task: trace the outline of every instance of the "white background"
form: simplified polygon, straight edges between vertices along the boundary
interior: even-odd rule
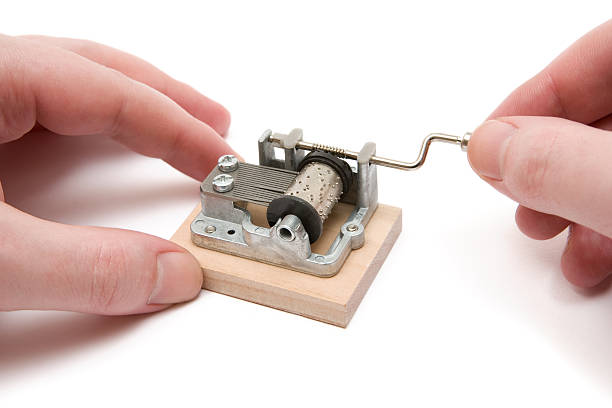
[[[478,179],[457,147],[435,145],[423,170],[413,173],[379,169],[380,201],[404,208],[403,232],[347,330],[206,291],[194,301],[152,316],[104,317],[56,312],[0,312],[0,406],[308,406],[458,406],[609,405],[612,389],[612,293],[605,287],[593,292],[577,291],[562,278],[558,263],[566,236],[546,242],[529,241],[513,225],[514,204]],[[356,150],[367,140],[377,141],[379,154],[412,161],[423,136],[432,130],[461,133],[475,128],[511,90],[537,72],[577,38],[608,18],[612,7],[609,1],[540,2],[532,1],[501,2],[347,2],[227,1],[205,2],[2,2],[0,30],[8,34],[34,33],[92,39],[134,53],[226,105],[234,116],[229,141],[251,163],[257,160],[256,139],[266,127],[283,132],[303,127],[306,140],[331,143]],[[198,183],[157,160],[140,157],[110,142],[90,138],[26,140],[10,147],[27,156],[1,166],[9,203],[39,216],[69,223],[130,228],[169,238],[198,201]]]

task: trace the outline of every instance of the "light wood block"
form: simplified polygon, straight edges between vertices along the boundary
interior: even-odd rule
[[[352,251],[338,274],[330,278],[321,278],[275,266],[198,247],[191,242],[190,224],[200,210],[199,206],[193,211],[173,236],[171,240],[189,250],[200,262],[204,275],[203,288],[209,290],[300,315],[342,327],[346,327],[371,284],[400,233],[402,224],[400,208],[380,204],[365,229],[366,239],[363,248]],[[322,236],[313,246],[313,252],[325,253],[352,209],[352,205],[337,204],[325,224]],[[265,226],[265,207],[253,206],[249,206],[254,224]]]

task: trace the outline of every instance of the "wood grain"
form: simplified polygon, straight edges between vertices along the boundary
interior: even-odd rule
[[[367,226],[365,244],[362,248],[352,251],[338,274],[330,278],[321,278],[250,260],[198,247],[191,242],[190,231],[190,223],[201,209],[198,205],[173,236],[171,240],[189,250],[200,262],[204,275],[203,288],[339,326],[346,327],[371,284],[400,233],[402,224],[400,208],[380,204]],[[341,203],[336,205],[325,225],[323,235],[313,246],[313,252],[325,253],[353,207]],[[249,206],[254,223],[265,226],[265,207]]]

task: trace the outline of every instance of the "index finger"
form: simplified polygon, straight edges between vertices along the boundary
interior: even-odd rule
[[[147,156],[160,158],[187,174],[202,180],[221,154],[234,153],[224,139],[209,126],[193,117],[168,97],[148,86],[133,80],[118,72],[91,61],[76,54],[56,47],[50,47],[31,41],[1,36],[0,43],[4,57],[1,61],[0,80],[3,85],[0,89],[0,110],[4,124],[0,129],[0,140],[12,140],[28,132],[37,122],[54,133],[68,135],[83,135],[106,134],[132,149]]]
[[[161,92],[170,98],[195,117],[211,126],[214,130],[222,136],[226,134],[230,121],[229,112],[221,105],[198,92],[186,84],[174,79],[149,63],[135,56],[99,43],[85,40],[34,35],[19,37],[40,42],[46,45],[57,46],[75,53],[104,66],[116,70],[137,81],[145,84]]]
[[[503,116],[554,116],[588,124],[607,116],[612,110],[612,19],[596,28],[578,40],[539,73],[512,92],[490,116],[492,118]]]

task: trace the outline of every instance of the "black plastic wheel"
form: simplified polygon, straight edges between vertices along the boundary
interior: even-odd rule
[[[323,223],[320,216],[312,205],[303,199],[294,196],[286,195],[275,199],[269,205],[267,211],[267,221],[270,226],[275,225],[278,220],[289,214],[292,214],[300,218],[301,222],[309,236],[309,240],[312,244],[319,238],[322,232]]]

